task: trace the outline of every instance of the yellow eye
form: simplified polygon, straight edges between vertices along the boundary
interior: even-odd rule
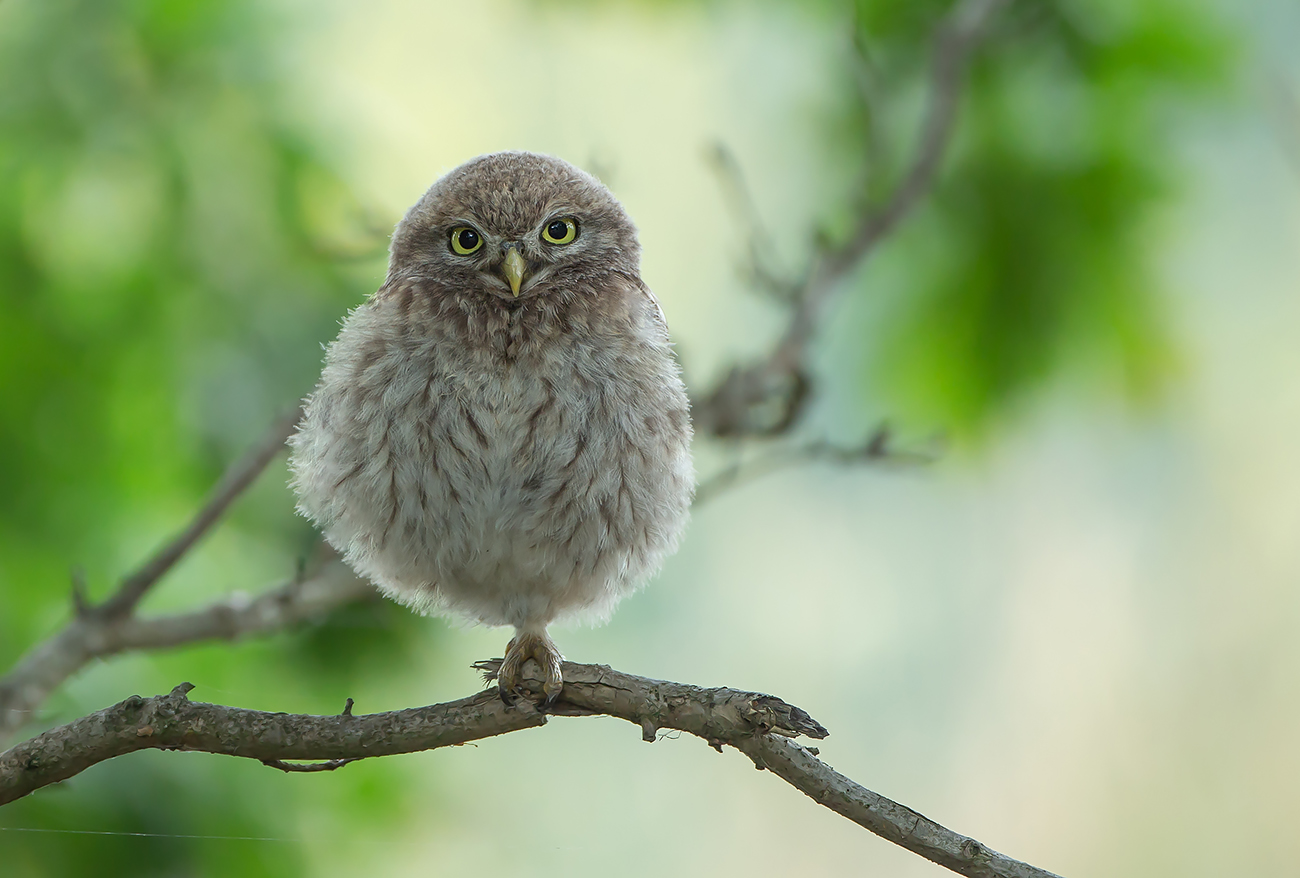
[[[464,226],[453,228],[450,234],[450,241],[453,252],[459,255],[471,255],[482,247],[483,241],[480,234],[472,228]]]
[[[541,235],[543,242],[560,245],[570,243],[577,237],[577,225],[574,219],[566,217],[552,220],[544,228]]]

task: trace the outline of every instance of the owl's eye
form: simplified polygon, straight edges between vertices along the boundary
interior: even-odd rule
[[[452,250],[459,255],[471,255],[481,247],[483,242],[479,232],[469,227],[463,226],[455,228],[451,231],[450,238]]]
[[[577,225],[574,219],[566,217],[553,220],[544,227],[541,237],[544,241],[551,244],[568,244],[576,238],[577,232]]]

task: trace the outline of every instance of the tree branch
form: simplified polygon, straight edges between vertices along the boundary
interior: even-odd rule
[[[234,596],[192,613],[142,620],[134,615],[141,599],[211,530],[235,500],[247,490],[283,448],[302,411],[297,406],[292,412],[278,420],[255,447],[228,468],[188,525],[137,570],[124,579],[114,594],[98,606],[87,599],[83,573],[75,570],[72,579],[73,617],[62,630],[30,650],[0,682],[0,743],[14,733],[53,690],[91,660],[131,649],[158,648],[210,638],[234,639],[245,634],[276,629],[331,608],[330,600],[353,600],[365,593],[366,586],[336,569],[324,570],[316,583],[292,582],[254,601]]]
[[[811,462],[826,462],[843,465],[888,464],[907,466],[931,463],[937,459],[937,454],[919,450],[896,450],[891,443],[892,435],[886,425],[881,425],[859,445],[846,447],[833,444],[825,440],[817,440],[793,446],[773,448],[758,456],[741,460],[716,472],[698,484],[692,505],[693,511],[723,492],[782,469]]]
[[[917,205],[931,187],[939,169],[954,126],[970,58],[983,37],[993,16],[1011,0],[959,0],[937,29],[930,76],[929,101],[916,151],[906,173],[880,208],[863,212],[851,233],[841,244],[819,250],[802,282],[797,284],[788,324],[772,350],[757,362],[733,368],[714,390],[692,404],[696,429],[719,436],[774,435],[787,432],[796,422],[808,397],[808,354],[815,331],[846,276],[856,269]]]
[[[163,649],[206,640],[231,640],[283,630],[303,622],[316,619],[347,603],[378,596],[372,585],[358,578],[341,560],[331,560],[311,577],[282,584],[254,599],[238,593],[191,612],[148,618],[134,616],[107,617],[92,613],[74,618],[65,628],[30,651],[0,682],[0,743],[23,726],[51,692],[91,660],[134,650]]]
[[[180,685],[169,694],[146,699],[136,696],[33,738],[0,755],[0,805],[15,800],[43,787],[71,777],[99,762],[142,749],[189,750],[252,758],[284,771],[328,771],[360,759],[435,749],[544,725],[549,714],[571,716],[610,715],[640,726],[644,739],[652,742],[658,729],[674,729],[696,735],[720,751],[725,744],[742,751],[758,768],[769,770],[820,803],[886,839],[962,875],[984,878],[1055,878],[1053,874],[1002,855],[860,785],[820,761],[817,751],[792,740],[800,734],[821,740],[829,733],[804,711],[770,695],[727,688],[703,688],[624,674],[604,666],[565,663],[562,698],[544,714],[525,699],[507,708],[494,690],[450,703],[370,715],[313,716],[263,712],[189,701],[190,683]],[[535,694],[541,691],[536,664],[526,665]],[[500,659],[475,665],[491,677],[500,665]]]

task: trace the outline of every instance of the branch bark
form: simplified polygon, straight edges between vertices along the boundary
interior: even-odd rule
[[[435,749],[544,725],[550,716],[610,715],[640,726],[644,740],[655,741],[659,729],[675,729],[700,737],[720,752],[725,744],[741,751],[759,768],[770,771],[818,802],[878,835],[959,874],[981,878],[1057,878],[1054,874],[1002,855],[852,781],[820,760],[817,751],[793,740],[798,736],[824,739],[829,733],[804,711],[770,695],[727,688],[705,688],[630,675],[602,666],[565,663],[562,698],[544,714],[525,699],[508,708],[491,689],[451,703],[369,715],[310,716],[263,712],[189,701],[190,683],[178,686],[169,694],[146,699],[136,696],[21,743],[0,755],[0,805],[27,795],[40,788],[69,778],[99,762],[142,749],[192,750],[256,759],[282,771],[333,770],[358,759]],[[540,694],[536,664],[529,662],[529,681]],[[493,676],[501,660],[475,665]],[[285,760],[312,760],[311,766]]]

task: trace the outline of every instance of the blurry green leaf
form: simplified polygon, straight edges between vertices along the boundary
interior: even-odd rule
[[[871,385],[885,394],[890,410],[914,422],[970,434],[1056,376],[1083,370],[1134,400],[1149,399],[1167,376],[1175,357],[1162,317],[1161,295],[1146,257],[1143,233],[1155,209],[1175,196],[1178,181],[1170,133],[1182,103],[1205,98],[1223,76],[1229,48],[1207,19],[1162,0],[1145,0],[1108,11],[1074,4],[1014,9],[977,58],[949,161],[916,227],[898,241],[905,254],[923,244],[925,256],[894,296],[884,322],[868,330],[874,341],[870,364]],[[871,37],[889,41],[889,31]]]

